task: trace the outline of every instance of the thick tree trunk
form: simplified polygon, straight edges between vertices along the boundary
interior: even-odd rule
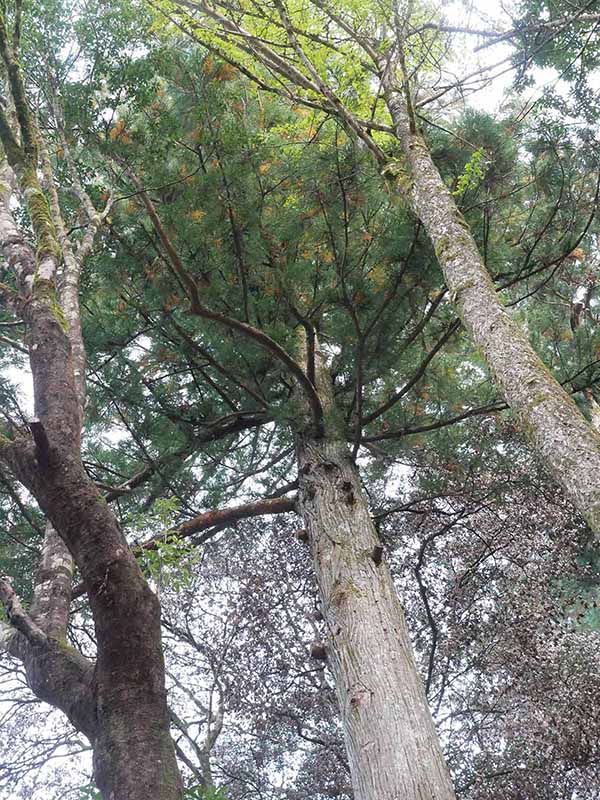
[[[329,635],[326,645],[327,659],[334,675],[356,800],[450,800],[454,795],[420,678],[415,663],[402,609],[387,564],[379,562],[378,538],[365,501],[357,472],[344,442],[329,439],[313,440],[302,438],[298,446],[300,482],[300,508],[309,536],[324,615]]]
[[[6,169],[7,182],[0,184],[0,242],[5,260],[14,271],[20,293],[20,312],[25,325],[33,381],[36,419],[30,424],[33,439],[10,447],[4,456],[18,479],[31,491],[81,572],[91,606],[97,641],[96,668],[64,642],[70,595],[70,560],[50,527],[46,531],[43,565],[32,611],[43,627],[23,613],[8,583],[2,585],[3,601],[21,627],[11,646],[25,664],[30,684],[37,695],[63,709],[94,745],[94,775],[104,800],[181,800],[182,785],[171,737],[164,679],[159,603],[143,576],[116,519],[83,468],[80,449],[82,406],[84,395],[84,355],[77,296],[78,274],[73,274],[72,250],[65,249],[66,281],[62,298],[56,293],[60,248],[50,208],[37,180],[38,137],[27,107],[20,72],[8,49],[3,21],[0,17],[0,42],[18,112],[22,148],[4,111],[0,108],[0,134],[11,166],[28,209],[37,246],[35,253],[15,224],[10,206],[13,180]],[[56,216],[60,212],[50,187],[51,202]]]
[[[113,514],[83,469],[79,452],[79,404],[72,374],[69,341],[59,322],[45,305],[33,300],[26,314],[37,416],[43,437],[38,437],[35,468],[21,469],[19,476],[32,492],[48,518],[66,543],[80,570],[87,590],[95,625],[98,648],[95,676],[97,731],[94,747],[95,777],[103,796],[112,800],[176,800],[181,797],[181,783],[170,733],[165,691],[159,604],[142,575]]]
[[[80,409],[73,375],[70,344],[59,315],[42,290],[41,297],[33,297],[24,309],[34,384],[36,422],[32,424],[36,448],[25,447],[11,460],[14,473],[34,496],[75,559],[87,589],[95,625],[98,648],[97,660],[91,681],[91,666],[62,642],[66,603],[51,602],[57,615],[54,620],[44,619],[48,643],[37,646],[17,638],[11,650],[23,658],[32,688],[41,697],[66,711],[77,727],[89,736],[94,747],[95,778],[105,800],[180,800],[182,788],[170,732],[166,698],[158,600],[147,585],[112,512],[84,470],[79,453]],[[34,267],[34,255],[15,229],[6,236],[10,218],[3,216],[5,252],[12,263],[20,263],[20,278],[25,287]],[[68,575],[58,548],[52,561],[52,547],[47,550],[47,569]],[[32,610],[36,617],[43,617],[51,598],[40,589]],[[89,689],[92,693],[94,721],[89,720],[90,699],[82,696]],[[46,574],[56,590],[57,574]]]
[[[517,417],[537,452],[596,535],[600,535],[600,435],[583,417],[572,398],[556,381],[528,341],[526,335],[504,307],[482,259],[468,226],[434,163],[424,140],[411,123],[405,98],[396,88],[395,77],[389,73],[384,82],[387,103],[405,156],[412,185],[408,190],[411,205],[430,237],[460,318],[481,351],[505,399]]]
[[[361,487],[360,478],[345,441],[337,433],[330,375],[317,342],[314,353],[316,385],[325,414],[325,436],[316,436],[312,424],[297,434],[297,455],[299,474],[298,504],[309,538],[328,636],[325,646],[327,660],[334,677],[356,800],[451,800],[455,797],[414,657],[402,608]]]

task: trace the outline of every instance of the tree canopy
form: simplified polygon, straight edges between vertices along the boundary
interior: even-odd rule
[[[165,2],[158,0],[47,1],[2,4],[0,263],[0,541],[2,618],[0,792],[14,797],[127,797],[141,774],[155,797],[375,800],[378,763],[401,771],[426,742],[425,765],[409,779],[466,800],[596,797],[599,780],[597,475],[600,342],[596,293],[599,252],[595,4],[522,2],[507,21],[452,25],[435,4],[328,2]],[[509,46],[515,81],[499,111],[490,114],[469,99],[470,76],[448,77],[451,64],[466,44]],[[476,252],[486,281],[479,305],[473,259],[456,279],[463,253]],[[537,91],[538,68],[554,69],[554,88]],[[385,677],[397,656],[408,683]],[[379,787],[379,800],[393,798],[392,779]],[[33,375],[35,412],[28,410],[28,376]],[[146,771],[149,751],[166,767]],[[378,744],[363,756],[374,730]]]

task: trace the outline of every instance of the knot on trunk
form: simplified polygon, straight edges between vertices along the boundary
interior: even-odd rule
[[[383,554],[384,550],[383,545],[377,543],[374,547],[371,553],[371,557],[375,565],[375,566],[379,566],[382,562]]]
[[[50,466],[51,452],[50,444],[44,427],[41,421],[35,419],[30,422],[29,426],[35,443],[35,454],[37,462],[41,469],[44,470]]]
[[[354,492],[354,487],[351,481],[347,480],[341,483],[341,490],[345,504],[350,507],[354,506],[356,502],[356,498]]]
[[[310,646],[310,657],[316,660],[325,661],[327,660],[327,651],[326,647],[324,643],[320,641],[314,641]]]
[[[305,543],[309,543],[309,535],[307,529],[299,529],[294,534],[295,538],[300,542]]]

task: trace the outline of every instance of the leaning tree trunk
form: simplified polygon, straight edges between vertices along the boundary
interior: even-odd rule
[[[310,428],[297,435],[297,454],[299,470],[299,506],[309,538],[328,636],[325,653],[334,677],[356,800],[450,800],[455,797],[413,654],[401,605],[388,567],[383,559],[379,541],[361,486],[359,476],[346,444],[335,432],[335,425],[331,424],[332,405],[329,375],[321,359],[317,382],[327,419],[324,436],[315,437]]]
[[[428,147],[417,129],[407,104],[406,95],[399,91],[393,74],[387,69],[384,81],[387,103],[406,161],[411,187],[403,185],[401,191],[407,191],[412,208],[423,224],[433,244],[449,290],[461,320],[482,352],[505,399],[519,420],[522,427],[556,480],[595,533],[600,536],[600,435],[583,417],[572,398],[558,383],[533,349],[521,327],[512,318],[502,303],[467,224],[432,159]]]

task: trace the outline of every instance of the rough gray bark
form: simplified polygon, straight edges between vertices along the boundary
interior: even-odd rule
[[[384,82],[387,103],[405,158],[411,182],[410,189],[404,186],[398,191],[407,191],[413,210],[424,226],[432,242],[458,315],[481,351],[506,401],[514,412],[537,452],[596,535],[600,534],[600,435],[583,417],[572,398],[558,383],[532,347],[523,331],[503,305],[479,252],[470,230],[432,159],[426,144],[412,122],[404,94],[398,90],[393,75],[386,71]]]
[[[328,636],[326,644],[326,656],[334,677],[356,800],[451,800],[455,797],[413,654],[402,609],[388,566],[381,557],[380,543],[362,490],[358,473],[344,440],[336,434],[329,377],[324,361],[317,350],[317,383],[327,422],[324,437],[315,437],[310,426],[296,437],[299,474],[299,506],[309,538]]]

